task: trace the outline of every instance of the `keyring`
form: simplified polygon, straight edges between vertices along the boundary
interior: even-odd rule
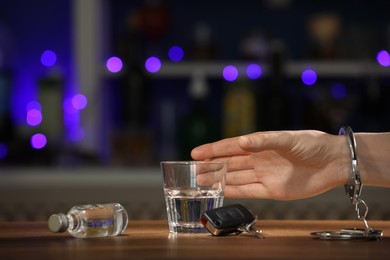
[[[328,231],[312,232],[311,234],[319,239],[326,240],[374,240],[383,237],[383,231],[381,230],[376,230],[372,229],[370,230],[353,228],[349,228],[347,229],[343,229],[337,232],[333,231]]]

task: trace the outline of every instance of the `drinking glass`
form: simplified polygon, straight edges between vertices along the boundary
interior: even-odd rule
[[[169,228],[170,233],[208,233],[200,221],[202,213],[208,210],[223,206],[225,182],[227,168],[225,162],[217,161],[164,161],[160,163],[163,176],[163,184]]]

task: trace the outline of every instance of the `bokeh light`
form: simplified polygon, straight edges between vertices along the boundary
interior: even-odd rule
[[[47,143],[46,135],[39,133],[32,136],[31,137],[30,141],[32,148],[37,149],[41,149],[45,147]]]
[[[173,46],[169,49],[168,54],[168,55],[171,61],[176,62],[178,62],[182,60],[184,56],[184,52],[182,48],[179,46]]]
[[[229,65],[224,68],[222,73],[225,80],[230,82],[235,81],[238,77],[238,71],[236,67],[232,65]]]
[[[26,111],[28,111],[32,109],[36,109],[37,110],[42,111],[42,107],[40,103],[37,101],[31,101],[27,103],[26,107]]]
[[[248,77],[248,78],[253,79],[258,79],[262,75],[262,71],[260,66],[257,64],[250,64],[247,68],[246,72]]]
[[[36,126],[39,125],[42,121],[42,114],[40,110],[36,109],[31,109],[27,111],[26,121],[28,125],[32,126]]]
[[[40,61],[43,65],[47,67],[51,67],[51,66],[55,65],[56,61],[57,61],[57,57],[55,52],[51,50],[46,50],[42,53]]]
[[[316,83],[317,79],[317,75],[315,71],[310,69],[308,69],[304,71],[303,70],[301,78],[303,83],[310,86]]]
[[[331,93],[333,97],[337,99],[341,99],[345,98],[347,93],[345,84],[341,83],[336,83],[331,86]]]
[[[72,105],[75,109],[80,110],[84,109],[87,105],[88,101],[86,97],[82,94],[77,94],[73,96],[71,100]]]
[[[79,112],[78,111],[73,105],[72,102],[72,98],[68,98],[64,101],[63,106],[64,112],[69,115],[73,115]]]
[[[121,71],[123,67],[123,65],[122,60],[118,57],[111,57],[107,60],[106,65],[107,70],[113,73],[117,73]]]
[[[151,56],[153,57],[150,57],[146,60],[145,65],[146,70],[151,73],[154,73],[158,72],[161,68],[161,62],[159,58]]]
[[[390,57],[389,52],[385,50],[382,50],[378,52],[376,57],[377,61],[381,66],[386,67],[390,66]]]
[[[6,158],[8,154],[8,148],[5,144],[1,144],[0,142],[0,160]]]

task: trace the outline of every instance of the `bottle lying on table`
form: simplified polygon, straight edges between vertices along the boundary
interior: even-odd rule
[[[75,206],[70,209],[67,214],[61,213],[51,215],[48,221],[48,226],[51,231],[56,232],[63,232],[68,231],[68,233],[77,238],[87,238],[98,237],[115,236],[121,234],[126,229],[128,222],[128,215],[124,207],[118,203],[111,203],[107,204],[92,204]]]

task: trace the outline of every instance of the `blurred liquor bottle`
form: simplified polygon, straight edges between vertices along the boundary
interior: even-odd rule
[[[14,137],[14,129],[13,124],[11,118],[10,102],[11,98],[11,89],[12,75],[10,71],[0,66],[0,145],[3,145],[4,149],[9,150],[11,144]],[[6,156],[4,153],[4,159]]]
[[[50,75],[44,76],[38,79],[39,91],[39,102],[42,108],[42,121],[39,126],[39,130],[43,132],[46,136],[52,143],[60,143],[63,141],[64,131],[63,109],[64,91],[64,82],[63,77],[59,74],[54,74]]]
[[[257,129],[261,129],[265,127],[263,116],[267,116],[267,114],[263,115],[264,97],[264,79],[260,80],[255,80],[261,76],[261,72],[254,79],[251,71],[247,71],[247,79],[242,76],[234,83],[227,83],[231,85],[225,95],[224,102],[224,136],[228,137],[251,133]],[[261,64],[265,64],[268,62],[270,54],[270,36],[268,32],[262,28],[256,27],[245,32],[240,42],[238,52],[241,59]]]
[[[333,13],[320,13],[312,16],[307,22],[308,33],[309,39],[308,54],[308,59],[329,60],[333,60],[341,57],[342,55],[341,44],[340,40],[342,32],[341,19],[337,14]]]
[[[120,43],[119,55],[124,59],[124,72],[122,76],[119,93],[119,101],[121,109],[120,127],[114,133],[112,140],[113,163],[123,165],[147,165],[152,163],[155,152],[153,142],[153,135],[150,125],[150,107],[151,105],[150,80],[147,75],[144,67],[144,63],[147,57],[151,55],[159,56],[161,53],[161,41],[168,31],[171,23],[171,16],[169,7],[162,0],[154,0],[143,2],[129,13],[124,35]]]
[[[245,33],[239,45],[239,50],[238,50],[240,58],[246,60],[254,60],[257,62],[265,62],[268,60],[270,49],[269,51],[270,46],[269,42],[270,38],[264,30],[260,28],[256,28],[249,31]]]
[[[191,60],[199,61],[202,60],[215,60],[218,56],[218,48],[212,35],[212,28],[208,23],[204,22],[200,22],[195,25],[193,31],[193,37],[191,40],[189,48],[189,56]]]
[[[4,24],[0,23],[0,147],[0,161],[9,157],[10,152],[13,141],[15,137],[15,131],[11,116],[11,96],[13,80],[12,52],[12,44],[11,35],[8,29]]]
[[[64,81],[61,75],[53,74],[55,75],[50,75],[41,77],[38,81],[39,93],[39,102],[42,108],[42,121],[38,128],[44,134],[45,134],[49,142],[48,143],[56,144],[58,145],[63,142],[64,132],[64,123],[63,106],[62,106],[64,98]]]
[[[64,114],[63,110],[64,92],[64,80],[61,74],[54,73],[43,76],[38,79],[38,88],[39,102],[41,106],[42,120],[38,126],[34,127],[34,131],[42,133],[46,136],[47,142],[45,149],[41,149],[41,153],[45,153],[45,158],[41,158],[45,163],[52,164],[57,163],[61,152],[64,146],[65,135],[64,126]]]
[[[247,79],[242,79],[232,83],[228,82],[226,87],[228,88],[224,96],[223,101],[223,136],[226,138],[250,133],[256,130],[256,119],[257,115],[256,100],[253,83]]]
[[[270,45],[270,60],[269,83],[264,95],[263,116],[260,120],[260,124],[268,130],[277,130],[286,129],[291,127],[291,107],[289,106],[290,102],[288,99],[285,83],[285,73],[284,69],[285,63],[285,47],[284,43],[278,40],[273,40]]]
[[[121,113],[120,126],[124,129],[134,131],[144,130],[147,121],[149,98],[149,87],[147,83],[146,75],[143,66],[145,38],[142,31],[143,16],[141,14],[139,9],[137,9],[130,13],[127,19],[126,28],[124,34],[119,43],[119,54],[122,58],[124,63],[124,72],[121,77],[119,92],[119,96],[121,107]]]
[[[216,118],[213,115],[212,111],[210,111],[209,106],[207,102],[209,91],[205,77],[206,76],[199,72],[195,72],[189,86],[189,93],[192,105],[191,109],[188,115],[186,116],[180,121],[178,131],[178,139],[177,143],[180,159],[187,160],[191,159],[190,154],[191,150],[197,146],[210,142],[216,141],[219,137],[219,132]]]

